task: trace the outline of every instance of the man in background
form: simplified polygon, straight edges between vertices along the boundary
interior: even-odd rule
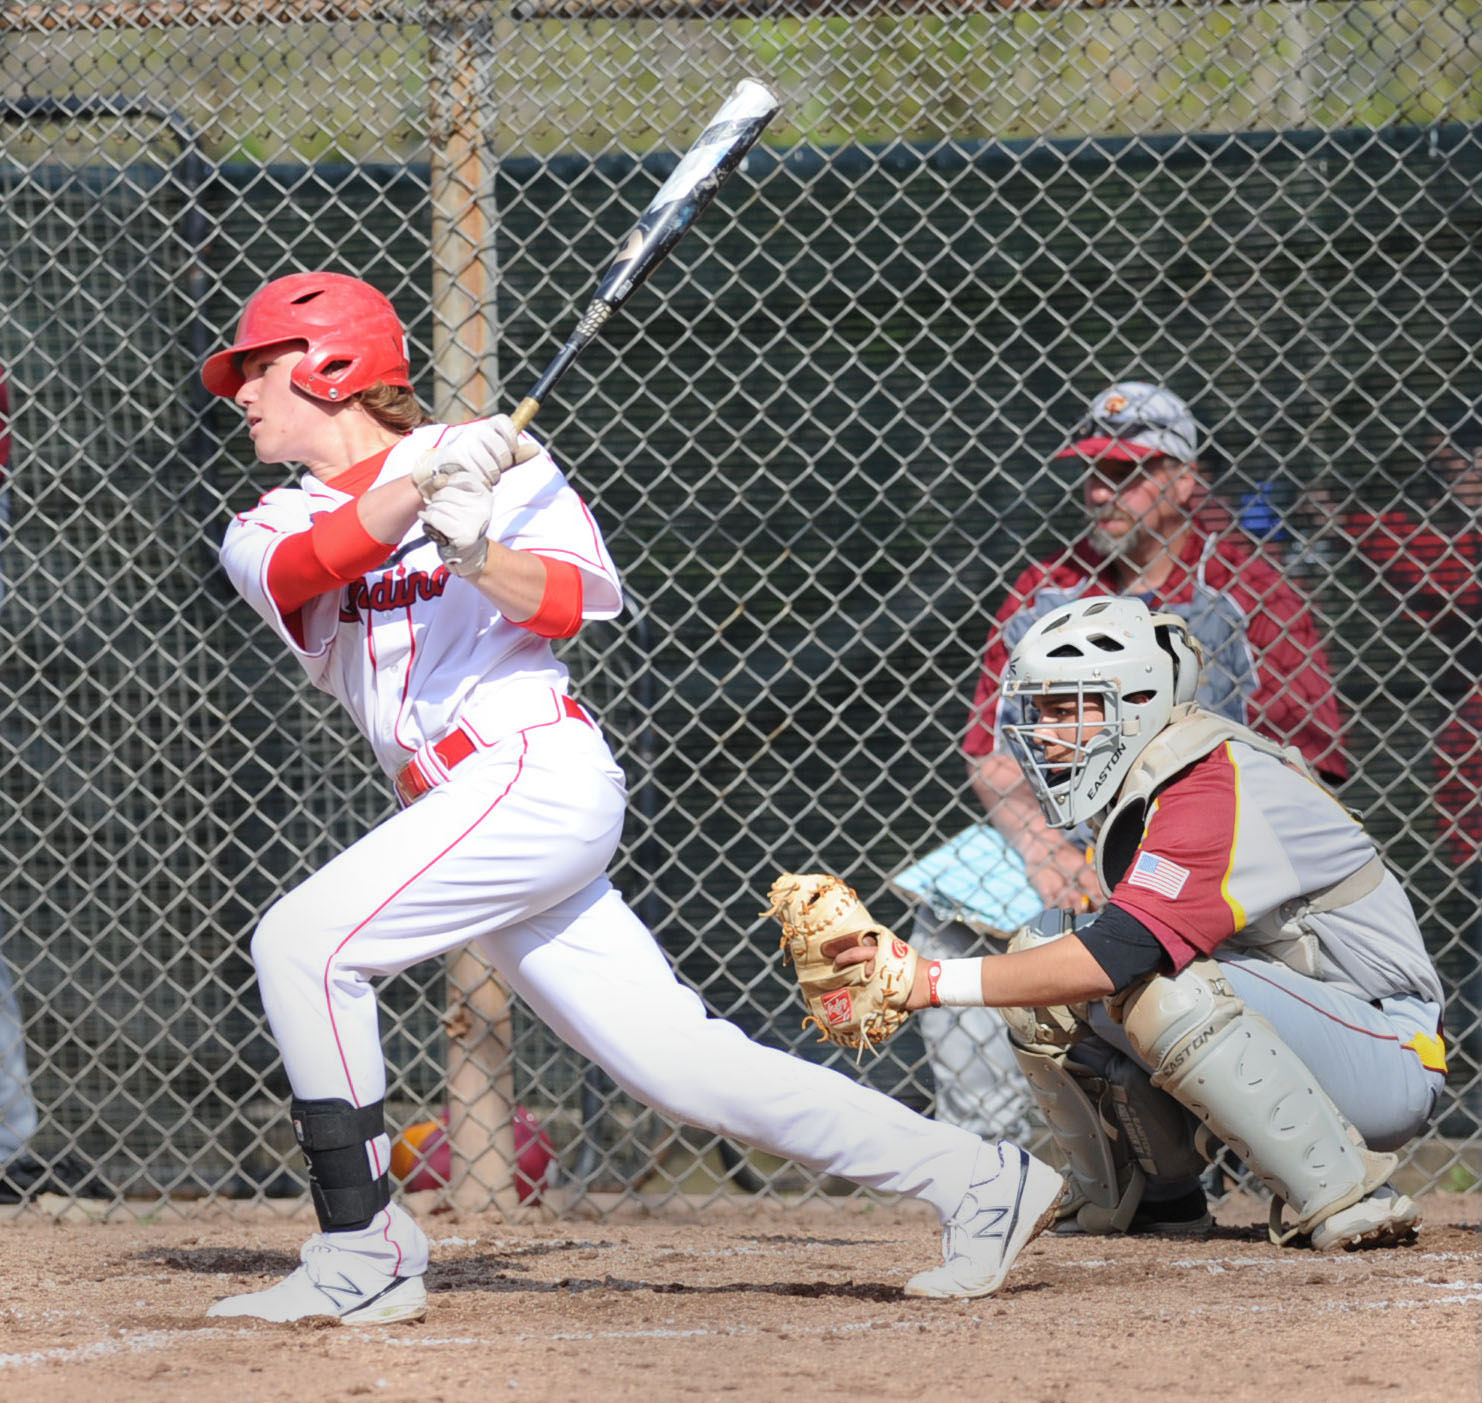
[[[1015,579],[991,629],[963,746],[970,783],[988,818],[975,849],[985,883],[990,868],[1021,870],[1027,890],[1016,904],[1091,910],[1104,902],[1087,855],[1090,833],[1050,829],[1014,757],[999,745],[1003,726],[1022,720],[1000,694],[1004,670],[1013,647],[1040,618],[1088,595],[1129,595],[1184,618],[1204,651],[1206,666],[1198,697],[1200,704],[1281,742],[1294,744],[1330,784],[1346,779],[1339,708],[1318,628],[1306,603],[1270,558],[1212,501],[1201,462],[1200,430],[1187,404],[1163,385],[1125,380],[1100,392],[1055,458],[1081,463],[1085,531],[1059,554],[1030,565]],[[1001,1020],[991,1010],[924,1010],[920,1023],[938,1088],[938,1115],[986,1134],[1019,1133],[1030,1103]],[[919,909],[912,942],[930,956],[951,958],[993,952],[964,920],[926,904]],[[998,844],[997,864],[985,849]]]
[[[1425,474],[1405,495],[1405,503],[1371,511],[1332,488],[1310,490],[1302,504],[1312,530],[1340,529],[1381,576],[1405,612],[1427,627],[1446,659],[1426,680],[1425,692],[1443,705],[1445,714],[1431,724],[1434,813],[1462,909],[1474,912],[1482,901],[1482,421],[1471,415],[1426,439]],[[1457,1105],[1443,1127],[1457,1134],[1474,1135],[1482,1128],[1482,921],[1463,916],[1456,932],[1456,946],[1442,956],[1455,991],[1447,1012],[1453,1047],[1452,1080]],[[1452,940],[1449,928],[1442,936],[1443,947]]]

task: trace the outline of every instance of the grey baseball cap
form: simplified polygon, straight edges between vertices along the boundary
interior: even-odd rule
[[[1169,390],[1145,381],[1122,381],[1102,392],[1091,402],[1085,419],[1073,430],[1072,442],[1054,457],[1110,458],[1123,461],[1138,461],[1163,454],[1182,462],[1193,462],[1198,456],[1199,429],[1186,403]]]

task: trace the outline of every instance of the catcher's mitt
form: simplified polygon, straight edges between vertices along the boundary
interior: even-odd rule
[[[918,960],[917,951],[887,928],[873,921],[854,890],[832,874],[784,874],[778,877],[770,889],[771,908],[762,915],[780,920],[784,962],[792,961],[808,1011],[802,1026],[815,1025],[821,1040],[862,1051],[892,1036],[910,1015],[903,1007],[912,987]],[[864,944],[864,937],[874,936],[878,951],[872,965],[860,964],[837,971],[823,946],[834,948],[842,935]]]

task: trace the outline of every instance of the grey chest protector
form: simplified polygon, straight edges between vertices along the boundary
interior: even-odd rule
[[[1111,812],[1099,824],[1095,852],[1097,874],[1103,890],[1109,893],[1124,876],[1142,839],[1149,806],[1159,790],[1180,772],[1233,739],[1295,767],[1315,783],[1320,783],[1297,748],[1279,745],[1243,725],[1191,703],[1174,707],[1169,725],[1146,746],[1125,779]]]
[[[1190,704],[1174,707],[1172,721],[1142,752],[1122,785],[1113,809],[1099,826],[1095,850],[1097,874],[1103,890],[1109,893],[1125,875],[1145,831],[1149,806],[1159,791],[1182,771],[1233,739],[1294,769],[1325,792],[1329,792],[1295,746],[1283,746],[1232,720]],[[1257,919],[1232,938],[1231,945],[1279,962],[1308,977],[1321,977],[1321,962],[1318,936],[1306,919],[1313,914],[1333,910],[1365,897],[1379,886],[1387,870],[1377,853],[1355,871],[1339,881],[1306,894]]]

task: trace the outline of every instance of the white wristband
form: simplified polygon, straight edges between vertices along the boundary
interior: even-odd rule
[[[939,961],[940,972],[934,983],[936,997],[934,1001],[944,1006],[983,1007],[984,1003],[982,984],[982,958],[962,958]]]

